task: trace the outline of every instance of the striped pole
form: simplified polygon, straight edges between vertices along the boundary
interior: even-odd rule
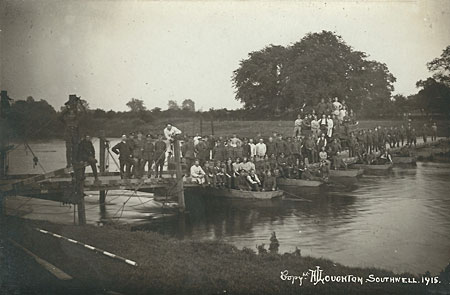
[[[42,229],[36,228],[34,229],[44,234],[46,234],[54,237],[57,238],[65,240],[71,243],[80,245],[88,249],[99,253],[112,258],[115,259],[119,260],[133,266],[138,266],[138,264],[134,261],[125,258],[114,254],[109,252],[81,242],[56,234]]]

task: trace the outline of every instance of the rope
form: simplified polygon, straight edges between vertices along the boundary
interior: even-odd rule
[[[305,201],[309,202],[313,202],[310,200],[302,198],[297,195],[291,193],[284,190],[279,190],[282,191],[284,193],[295,197],[296,199]]]
[[[37,156],[36,156],[34,152],[29,145],[28,142],[25,141],[25,147],[29,149],[33,156],[33,161],[39,165],[42,170],[43,170],[43,171],[45,175],[46,171],[42,165],[39,161]]]

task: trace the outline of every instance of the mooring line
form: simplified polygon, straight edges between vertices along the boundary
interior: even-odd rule
[[[284,190],[279,190],[282,191],[284,193],[295,197],[295,199],[301,201],[312,202],[312,200],[309,200],[301,197],[297,195],[291,193]],[[288,199],[286,200],[291,200],[289,199]]]
[[[104,255],[121,261],[133,266],[139,266],[136,262],[114,254],[109,252],[95,247],[75,240],[53,233],[49,231],[37,228],[34,229],[38,231],[39,232],[52,236],[56,238],[62,239],[74,244],[77,244],[86,248]]]

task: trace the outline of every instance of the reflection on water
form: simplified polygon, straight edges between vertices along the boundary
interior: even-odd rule
[[[275,231],[279,240],[281,252],[292,251],[298,246],[303,255],[328,258],[340,263],[351,266],[379,267],[401,272],[423,273],[428,270],[436,274],[448,264],[450,257],[450,205],[449,190],[450,164],[420,163],[414,168],[394,168],[391,174],[384,176],[364,176],[357,181],[345,184],[337,183],[329,190],[290,190],[286,196],[292,200],[258,201],[224,200],[186,193],[187,212],[185,222],[171,210],[163,207],[162,203],[154,200],[152,194],[117,191],[108,193],[106,206],[102,209],[98,204],[98,192],[90,192],[86,199],[87,217],[89,223],[122,222],[130,223],[136,229],[157,231],[172,236],[199,240],[206,239],[220,239],[240,247],[252,248],[263,243],[268,244],[271,232]],[[36,219],[49,219],[56,222],[72,223],[74,216],[73,207],[62,206],[54,202],[16,197],[12,197],[7,201],[8,213]],[[46,166],[47,170],[59,168],[64,164],[64,146],[62,142],[35,145],[39,158],[53,153],[58,162]],[[14,151],[16,161],[29,158],[22,155],[25,151],[18,149]],[[293,194],[303,198],[295,200]],[[56,151],[45,153],[46,149]]]

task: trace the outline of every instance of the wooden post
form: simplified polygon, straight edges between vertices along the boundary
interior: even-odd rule
[[[179,210],[180,212],[184,212],[185,210],[184,189],[183,176],[181,164],[181,160],[180,143],[178,139],[175,139],[173,143],[174,145],[174,153],[176,169],[176,191],[178,198],[178,204]]]
[[[0,146],[0,179],[6,177],[7,153],[6,148],[7,147],[2,144]],[[4,214],[4,194],[2,193],[0,193],[0,218],[3,218]]]
[[[203,136],[203,122],[202,115],[200,112],[200,136]]]
[[[100,164],[99,171],[101,176],[106,170],[106,147],[105,132],[104,130],[100,130],[100,138],[99,136],[100,141],[99,158],[100,156],[99,163]],[[106,196],[106,191],[104,190],[100,190],[99,195],[99,203],[104,205],[105,204]]]
[[[73,193],[74,193],[77,200],[78,214],[78,224],[81,225],[85,225],[86,223],[85,203],[84,198],[84,168],[85,170],[84,164],[77,161],[73,163],[74,175],[74,180]]]
[[[214,126],[213,119],[211,116],[211,122],[210,120],[211,124],[211,135],[214,135]]]

